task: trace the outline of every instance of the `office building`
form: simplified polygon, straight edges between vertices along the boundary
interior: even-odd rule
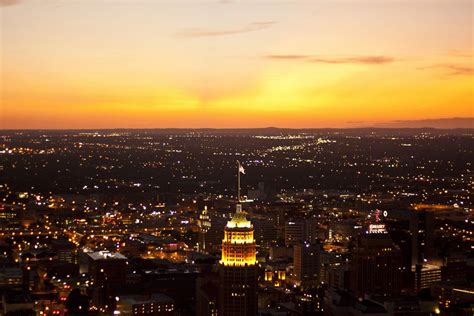
[[[368,230],[361,235],[358,246],[353,251],[351,266],[351,276],[350,287],[353,293],[358,297],[363,297],[367,294],[376,294],[386,296],[395,296],[400,293],[401,285],[401,278],[402,258],[400,249],[393,243],[385,228],[385,224],[377,223],[369,226]]]
[[[161,294],[153,294],[149,295],[129,295],[121,296],[117,297],[117,305],[114,314],[124,316],[136,316],[140,315],[161,316],[170,316],[175,315],[175,308],[173,299],[165,295]]]
[[[209,231],[211,227],[211,223],[210,218],[208,214],[207,206],[205,206],[204,209],[200,215],[198,221],[197,221],[199,229],[198,238],[198,251],[204,253],[210,252],[209,251],[210,247],[210,243],[207,239],[208,235],[207,237]]]
[[[236,208],[236,212],[233,217],[227,224],[224,231],[224,238],[222,242],[222,255],[219,267],[220,280],[219,297],[219,315],[234,316],[252,316],[257,315],[257,271],[256,248],[253,225],[246,217],[242,209],[242,205],[239,203]]]
[[[300,243],[295,245],[294,246],[294,254],[293,259],[295,284],[303,288],[313,287],[317,286],[319,282],[320,264],[320,252],[321,248],[319,244]]]

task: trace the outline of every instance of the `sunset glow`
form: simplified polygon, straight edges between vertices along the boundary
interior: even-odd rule
[[[237,127],[347,127],[370,126],[391,121],[473,116],[473,20],[472,1],[450,0],[409,0],[295,1],[280,2],[266,1],[131,1],[1,0],[1,83],[0,128],[84,128]]]

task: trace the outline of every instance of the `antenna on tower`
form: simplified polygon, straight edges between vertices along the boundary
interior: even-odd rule
[[[237,177],[237,203],[239,203],[240,205],[241,200],[241,196],[240,179],[240,173],[245,174],[245,170],[239,161],[237,159],[237,170],[238,168]]]

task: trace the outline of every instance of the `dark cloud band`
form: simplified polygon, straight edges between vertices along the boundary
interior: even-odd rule
[[[328,58],[309,55],[266,55],[265,58],[275,60],[296,60],[313,63],[338,64],[375,64],[373,65],[381,64],[385,64],[390,63],[395,61],[395,58],[388,56],[354,56],[348,57]]]

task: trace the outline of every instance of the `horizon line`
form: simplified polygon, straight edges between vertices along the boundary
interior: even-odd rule
[[[198,127],[114,127],[89,127],[67,128],[56,127],[32,128],[0,128],[0,131],[64,131],[117,130],[255,130],[259,129],[263,130],[268,129],[293,130],[343,130],[366,129],[424,129],[447,130],[469,130],[474,129],[474,117],[463,117],[455,116],[453,117],[416,119],[412,120],[394,120],[378,122],[354,122],[348,121],[346,126],[338,127],[279,127],[275,126],[255,127]],[[436,126],[441,123],[451,123],[452,127]],[[473,124],[467,128],[466,121]],[[402,124],[412,124],[412,126],[404,126]],[[363,125],[363,123],[371,124],[373,125]],[[402,126],[397,126],[400,123]],[[351,123],[355,125],[350,126]]]
[[[474,127],[456,127],[444,128],[427,126],[413,127],[390,127],[378,126],[356,127],[304,127],[300,128],[294,127],[275,127],[270,126],[266,127],[194,127],[142,127],[121,127],[99,128],[20,128],[0,129],[0,131],[70,131],[113,130],[266,130],[270,129],[279,130],[360,130],[364,129],[387,130],[417,130],[421,129],[444,130],[474,130]]]

